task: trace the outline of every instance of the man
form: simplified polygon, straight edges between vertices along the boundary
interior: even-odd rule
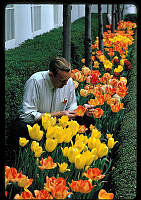
[[[43,71],[34,73],[27,81],[25,84],[24,91],[22,109],[22,111],[19,117],[11,126],[8,139],[9,147],[9,151],[11,148],[11,158],[13,155],[12,151],[15,150],[17,151],[19,146],[19,137],[25,137],[29,139],[27,124],[33,125],[33,124],[37,123],[41,126],[41,120],[44,113],[50,113],[52,117],[56,117],[58,118],[64,115],[68,115],[69,119],[73,119],[77,120],[79,124],[84,124],[84,120],[88,127],[91,122],[90,117],[92,114],[93,110],[92,106],[85,104],[84,107],[88,108],[84,117],[77,117],[74,110],[77,108],[77,104],[74,85],[71,76],[71,66],[69,62],[65,59],[61,57],[55,57],[50,63],[48,71]],[[12,157],[11,160],[15,160]]]
[[[32,75],[27,81],[25,85],[23,100],[23,107],[22,112],[24,112],[20,115],[20,119],[27,123],[34,123],[40,121],[44,113],[49,113],[54,117],[60,117],[64,115],[67,115],[70,119],[76,117],[74,109],[75,110],[77,107],[77,103],[75,94],[75,90],[71,76],[71,64],[65,59],[61,57],[56,57],[50,62],[49,69],[48,71],[44,71],[38,72]],[[90,116],[93,110],[90,110],[85,113],[89,116]],[[91,108],[93,106],[85,105],[87,104],[83,105],[87,108]]]

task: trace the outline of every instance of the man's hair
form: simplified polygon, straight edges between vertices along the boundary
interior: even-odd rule
[[[55,77],[57,75],[57,71],[60,70],[68,72],[71,70],[71,65],[65,58],[61,57],[57,57],[59,56],[56,57],[51,61],[49,65],[49,69],[53,74]]]

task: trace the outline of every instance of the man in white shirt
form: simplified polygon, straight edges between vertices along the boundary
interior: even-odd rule
[[[65,59],[61,57],[56,57],[50,62],[49,69],[48,71],[44,71],[38,72],[32,75],[27,81],[24,88],[23,105],[22,114],[20,115],[20,119],[27,123],[32,123],[40,121],[44,113],[51,113],[51,116],[56,117],[60,117],[64,115],[67,115],[70,119],[76,117],[75,115],[75,111],[74,111],[77,107],[77,103],[75,94],[75,90],[72,78],[71,77],[71,64]],[[86,113],[89,115],[92,110],[88,110],[90,111]],[[86,105],[83,106],[87,107],[91,107],[92,106]]]
[[[71,76],[71,66],[69,62],[65,59],[61,57],[55,57],[50,63],[48,71],[37,72],[30,77],[27,81],[25,85],[23,99],[23,105],[22,112],[19,117],[12,125],[10,129],[9,137],[9,146],[12,146],[12,149],[18,150],[19,137],[24,137],[29,138],[27,124],[33,125],[35,122],[41,125],[41,121],[42,117],[45,113],[51,113],[51,116],[56,117],[60,117],[66,115],[71,119],[76,119],[79,124],[83,124],[83,119],[89,125],[91,122],[91,120],[89,121],[90,116],[92,116],[93,106],[85,104],[84,107],[88,108],[85,114],[84,118],[75,116],[75,111],[73,111],[77,108],[77,104],[74,85]],[[14,148],[13,146],[14,143]]]

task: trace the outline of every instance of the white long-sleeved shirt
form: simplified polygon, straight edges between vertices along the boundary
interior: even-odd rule
[[[69,78],[69,79],[66,85],[62,88],[54,88],[49,76],[49,71],[40,71],[42,72],[37,72],[30,77],[26,82],[24,89],[22,113],[20,114],[20,118],[24,121],[28,123],[34,123],[41,115],[41,113],[48,113],[67,110],[73,110],[77,108],[77,103],[76,99],[75,90],[72,78]]]

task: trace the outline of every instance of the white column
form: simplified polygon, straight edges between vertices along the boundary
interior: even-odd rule
[[[41,19],[42,25],[41,25],[42,27],[42,32],[45,33],[43,32],[48,32],[52,29],[54,28],[54,13],[53,4],[41,4],[42,8],[42,13],[41,11],[42,15],[41,17],[42,21]]]
[[[30,4],[15,4],[15,42],[16,46],[28,39],[29,39],[33,38],[32,34],[31,23],[31,9]]]

